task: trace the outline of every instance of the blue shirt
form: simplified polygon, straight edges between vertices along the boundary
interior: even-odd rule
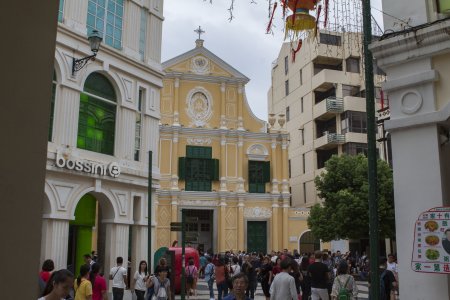
[[[205,256],[201,256],[200,259],[200,265],[203,267],[207,265],[207,258]]]
[[[207,281],[208,282],[213,274],[214,274],[214,264],[212,263],[210,263],[206,266],[205,271],[205,281]]]

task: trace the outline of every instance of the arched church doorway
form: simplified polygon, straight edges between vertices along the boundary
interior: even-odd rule
[[[302,253],[312,253],[317,250],[320,250],[320,240],[314,236],[312,232],[309,230],[302,234],[299,240],[299,252]]]

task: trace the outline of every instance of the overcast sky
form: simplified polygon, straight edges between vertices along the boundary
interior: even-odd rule
[[[277,9],[274,32],[273,36],[265,33],[268,20],[268,0],[255,0],[256,4],[252,4],[250,0],[235,0],[233,15],[234,19],[230,23],[228,10],[231,0],[213,0],[211,5],[209,0],[164,0],[164,11],[162,55],[163,62],[188,51],[195,47],[195,41],[199,36],[193,31],[200,26],[207,32],[201,36],[205,40],[204,47],[211,51],[233,67],[248,77],[250,81],[246,86],[246,94],[251,108],[255,115],[262,119],[267,120],[267,92],[270,86],[271,64],[277,57],[284,38],[283,26],[281,22],[281,9]],[[372,6],[381,10],[381,0],[372,0]],[[377,10],[373,10],[373,14],[377,14]]]

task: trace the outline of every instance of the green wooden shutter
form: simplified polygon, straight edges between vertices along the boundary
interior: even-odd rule
[[[186,158],[184,157],[179,157],[178,164],[178,176],[180,180],[185,180],[186,174]]]
[[[212,175],[211,177],[213,181],[218,181],[219,179],[219,160],[217,159],[211,159],[212,165]]]
[[[270,161],[266,161],[268,162],[263,162],[263,174],[264,182],[270,182]]]

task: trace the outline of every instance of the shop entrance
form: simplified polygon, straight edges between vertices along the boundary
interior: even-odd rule
[[[190,243],[192,247],[196,248],[201,251],[211,251],[211,253],[214,253],[213,238],[213,234],[214,230],[213,225],[213,210],[203,210],[187,209],[189,210],[184,210],[187,221],[187,232],[192,233],[198,233],[198,239],[197,243]],[[198,222],[189,222],[189,218],[198,218]]]
[[[74,215],[75,219],[70,221],[69,226],[68,251],[67,256],[67,267],[77,275],[81,265],[84,264],[84,255],[95,251],[98,255],[97,261],[103,269],[110,262],[105,260],[106,238],[106,224],[101,221],[107,219],[111,220],[114,219],[114,210],[108,198],[103,193],[98,193],[90,192],[81,197],[76,206]]]

